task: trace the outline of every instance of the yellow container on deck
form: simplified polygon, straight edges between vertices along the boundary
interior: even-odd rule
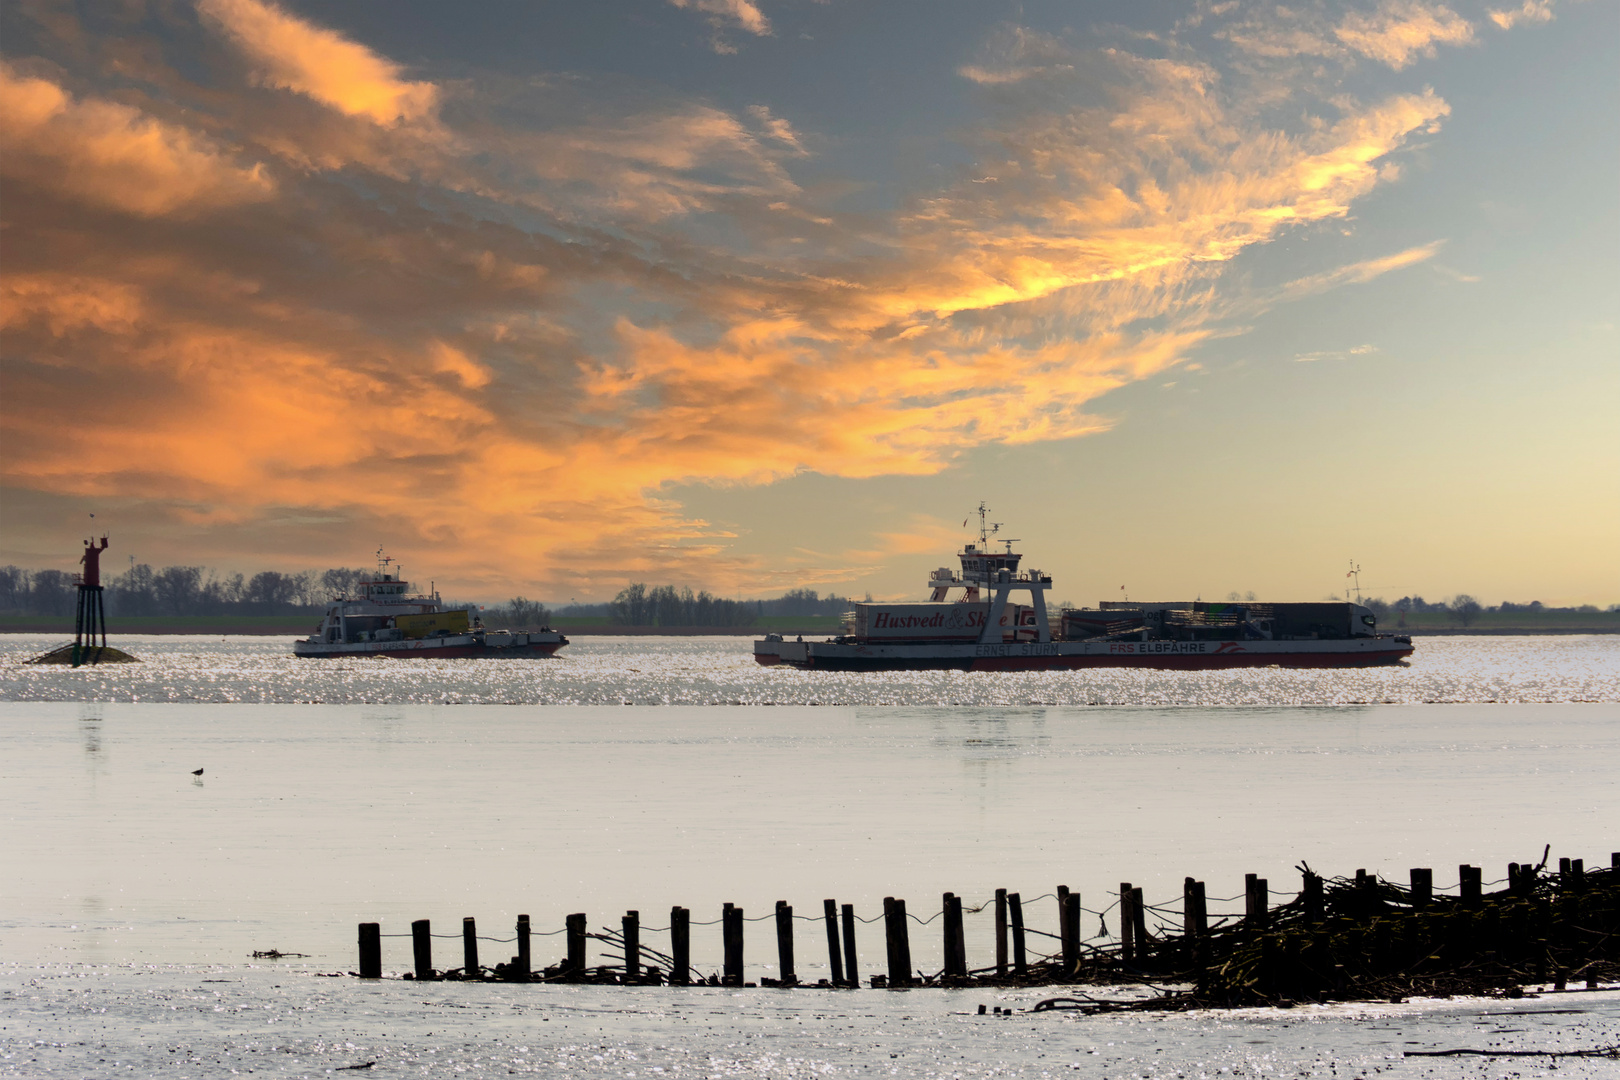
[[[418,639],[428,637],[440,632],[447,632],[451,634],[466,634],[469,629],[468,613],[463,609],[442,612],[395,616],[395,624],[402,632],[405,639]]]

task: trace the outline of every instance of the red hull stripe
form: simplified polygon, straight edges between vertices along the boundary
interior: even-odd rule
[[[495,648],[472,646],[453,646],[392,651],[385,650],[362,652],[305,654],[300,658],[315,659],[385,658],[398,659],[441,658],[518,658],[528,659],[551,656],[561,647],[561,643],[552,644]]]
[[[808,662],[788,660],[773,654],[755,654],[760,665],[784,664],[803,670],[963,670],[988,671],[1072,670],[1091,668],[1137,668],[1161,670],[1204,670],[1263,667],[1305,668],[1353,668],[1395,665],[1413,654],[1411,647],[1368,653],[1224,654],[1133,656],[1108,655],[1052,657],[1048,656],[910,660],[812,657]]]

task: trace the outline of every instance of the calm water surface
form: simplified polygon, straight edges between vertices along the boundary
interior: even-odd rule
[[[1297,885],[1300,861],[1329,874],[1429,866],[1449,885],[1460,861],[1485,865],[1489,879],[1543,851],[1605,862],[1620,839],[1620,642],[1603,638],[1423,639],[1412,667],[1355,672],[830,675],[757,668],[738,639],[587,639],[553,662],[298,662],[284,655],[286,641],[152,638],[127,643],[147,664],[80,672],[19,666],[45,639],[8,638],[0,652],[0,1013],[0,1075],[74,1075],[129,1074],[216,1075],[238,1068],[312,1074],[373,1057],[395,1072],[556,1071],[566,1075],[1223,1075],[1222,1067],[1305,1075],[1508,1075],[1448,1059],[1399,1059],[1400,1035],[1436,1039],[1620,1038],[1620,1010],[1591,994],[1577,1010],[1502,1021],[1480,1002],[1139,1020],[1026,1017],[994,1027],[971,1013],[980,1000],[1028,1006],[1032,995],[616,991],[359,984],[315,975],[354,968],[354,924],[379,920],[389,934],[422,917],[449,934],[470,914],[488,938],[506,938],[519,911],[544,932],[579,910],[601,927],[638,908],[657,948],[673,903],[706,922],[729,900],[762,917],[782,898],[810,916],[831,896],[871,918],[890,894],[927,919],[947,889],[978,903],[1003,886],[1029,897],[1032,926],[1055,931],[1057,883],[1081,891],[1092,940],[1118,929],[1111,902],[1121,880],[1173,905],[1185,874],[1207,880],[1211,897],[1237,896],[1245,872],[1261,873],[1283,900]],[[749,924],[749,977],[774,973],[774,948],[763,922]],[[801,921],[800,977],[825,974],[819,925]],[[991,928],[988,912],[968,916],[970,961],[988,962]],[[694,963],[719,966],[719,927],[694,928]],[[918,966],[938,966],[937,921],[912,932]],[[861,931],[862,972],[881,969],[876,924]],[[408,967],[408,938],[386,939],[385,969]],[[270,947],[310,956],[278,967],[248,959]],[[561,938],[541,937],[536,960],[555,960]],[[443,939],[438,966],[458,964],[457,942]],[[511,946],[487,941],[486,963]]]

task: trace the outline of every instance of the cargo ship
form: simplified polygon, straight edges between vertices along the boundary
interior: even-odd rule
[[[1351,601],[1315,603],[1102,602],[1096,609],[1065,609],[1052,620],[1045,601],[1053,579],[1039,570],[1022,570],[1013,540],[994,540],[1000,526],[986,522],[986,508],[981,503],[979,538],[959,551],[960,571],[943,567],[930,574],[931,600],[918,603],[859,603],[846,617],[842,635],[822,641],[789,641],[774,633],[753,644],[756,662],[819,670],[869,671],[943,669],[970,670],[1036,670],[1112,667],[1199,669],[1269,666],[1305,668],[1387,665],[1403,662],[1414,652],[1410,637],[1379,634],[1372,610]]]
[[[353,595],[334,598],[311,637],[294,641],[294,654],[299,657],[476,658],[529,658],[550,656],[569,643],[566,637],[548,627],[526,631],[486,630],[478,617],[463,609],[445,609],[436,590],[414,596],[398,565],[378,550],[379,569],[372,579],[358,582]]]

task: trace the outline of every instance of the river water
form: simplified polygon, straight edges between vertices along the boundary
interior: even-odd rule
[[[20,665],[52,641],[11,635],[0,653],[0,1076],[314,1074],[375,1059],[374,1075],[545,1071],[567,1076],[990,1075],[1540,1075],[1614,1075],[1616,1065],[1584,1059],[1401,1058],[1402,1049],[1481,1046],[1572,1049],[1620,1042],[1620,995],[1598,991],[1506,1002],[1454,1001],[1157,1017],[977,1016],[979,1003],[1026,1009],[1041,993],[617,989],[380,983],[322,976],[353,969],[357,922],[404,935],[415,918],[458,938],[463,916],[477,917],[485,964],[504,957],[518,912],[549,934],[574,910],[607,927],[633,907],[660,949],[672,904],[692,909],[694,965],[717,969],[721,903],[763,919],[781,899],[796,907],[800,978],[826,975],[821,900],[833,897],[871,920],[891,894],[928,920],[947,889],[977,906],[1002,886],[1024,895],[1033,929],[1056,931],[1055,886],[1081,892],[1087,939],[1108,940],[1119,883],[1134,882],[1172,918],[1184,875],[1206,880],[1210,897],[1237,897],[1246,871],[1266,876],[1279,903],[1295,891],[1301,862],[1332,876],[1364,868],[1398,880],[1420,865],[1450,886],[1465,861],[1500,879],[1508,862],[1566,855],[1606,864],[1620,835],[1620,639],[1595,637],[1421,639],[1411,667],[1341,672],[1306,671],[826,674],[757,667],[740,638],[584,638],[550,661],[294,661],[286,639],[130,638],[119,643],[146,663],[79,671]],[[775,974],[775,943],[766,920],[748,924],[748,978]],[[969,963],[990,962],[989,910],[967,916]],[[938,919],[912,929],[916,965],[939,967]],[[882,970],[881,923],[861,927],[861,974]],[[409,938],[387,937],[384,970],[409,968]],[[436,940],[436,967],[459,966],[459,940]],[[538,963],[561,956],[561,936],[536,938]],[[269,948],[307,955],[278,962],[250,958]]]

